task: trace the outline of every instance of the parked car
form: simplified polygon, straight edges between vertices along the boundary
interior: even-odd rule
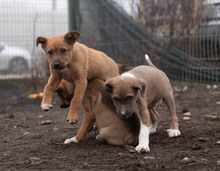
[[[2,42],[0,42],[0,71],[5,71],[9,73],[20,74],[26,72],[31,65],[31,58],[32,58],[30,54],[27,50],[20,48],[21,47],[10,46]]]

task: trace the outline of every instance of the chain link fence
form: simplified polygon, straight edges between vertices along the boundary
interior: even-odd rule
[[[145,6],[148,12],[144,16],[152,17],[157,24],[145,18],[145,24],[143,24],[143,18],[140,14],[143,9],[144,2],[148,4],[154,2],[153,0],[142,0],[138,1],[134,0],[71,0],[34,0],[30,1],[26,0],[0,0],[0,79],[13,78],[21,78],[25,77],[32,78],[32,83],[35,80],[45,81],[48,77],[48,69],[44,54],[41,49],[36,47],[35,41],[38,36],[50,36],[64,34],[71,29],[78,30],[81,34],[79,41],[91,47],[102,51],[119,63],[126,65],[136,66],[145,64],[144,55],[147,53],[157,67],[163,70],[171,80],[211,83],[215,84],[220,82],[220,56],[219,48],[220,28],[218,24],[213,25],[203,24],[197,25],[196,30],[193,34],[183,35],[174,34],[169,36],[159,29],[155,33],[152,28],[160,28],[162,23],[171,14],[166,14],[156,15],[152,12],[155,6]],[[181,12],[181,4],[177,4],[176,12],[180,24],[185,13]],[[178,25],[177,30],[179,31],[184,30],[183,25]],[[170,6],[166,5],[162,9],[164,10]],[[163,28],[168,27],[163,23]],[[168,0],[165,2],[170,2],[174,0]],[[196,7],[191,9],[198,10]]]
[[[62,34],[68,31],[68,2],[61,0],[35,0],[31,1],[27,0],[0,0],[0,79],[7,79],[28,78],[37,83],[43,81],[48,74],[48,69],[46,61],[44,54],[41,49],[36,47],[36,38],[39,36],[50,36]]]
[[[77,13],[78,19],[76,23],[75,22],[76,27],[82,34],[80,41],[91,47],[102,50],[119,63],[136,66],[145,64],[144,54],[147,53],[150,57],[157,67],[165,71],[169,78],[173,80],[209,83],[220,83],[220,58],[219,49],[220,27],[216,26],[211,29],[211,26],[200,25],[193,34],[189,35],[176,36],[175,34],[171,35],[158,36],[149,31],[152,27],[148,25],[149,29],[148,29],[140,23],[140,21],[134,13],[138,11],[140,12],[140,5],[138,10],[134,5],[135,1],[117,1],[108,0],[104,1],[100,0],[87,0],[81,1],[75,0],[79,4]],[[178,5],[185,5],[180,0],[177,6],[176,13],[180,16],[173,19],[176,20],[171,20],[173,16],[167,15],[164,11],[164,15],[159,14],[154,17],[155,23],[146,19],[148,23],[160,28],[161,26],[168,30],[166,25],[170,25],[175,21],[180,23],[184,21],[183,17],[185,13],[178,8]],[[172,32],[185,32],[184,28],[179,24],[173,25],[177,29]],[[120,5],[125,5],[130,2],[131,5],[129,9],[124,8]],[[147,11],[152,10],[151,8],[155,7],[155,3],[153,7],[148,5]],[[159,23],[166,19],[169,23],[161,24]],[[141,0],[150,3],[155,2],[152,0]],[[161,9],[166,10],[169,6],[165,4],[165,6]],[[163,6],[163,3],[158,2],[157,6]],[[198,12],[198,17],[200,17],[201,12]],[[190,32],[190,27],[185,30]],[[196,10],[200,10],[200,8],[194,8]],[[204,11],[206,7],[202,6]],[[168,2],[174,3],[172,0]],[[201,18],[201,22],[205,22]],[[148,17],[153,17],[153,14]],[[198,6],[200,4],[193,4]]]

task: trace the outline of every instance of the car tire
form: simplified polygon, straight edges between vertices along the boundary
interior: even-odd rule
[[[9,68],[10,72],[14,74],[21,74],[25,72],[26,70],[27,72],[27,63],[24,58],[20,57],[16,57],[14,58],[10,61]]]

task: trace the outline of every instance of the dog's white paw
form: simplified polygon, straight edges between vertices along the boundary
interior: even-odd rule
[[[48,111],[51,107],[52,109],[52,104],[45,104],[41,105],[41,107],[43,111]]]
[[[139,144],[139,145],[135,147],[135,150],[138,152],[142,152],[142,151],[146,152],[150,152],[150,149],[148,144],[146,143],[143,143]]]
[[[78,143],[79,141],[75,138],[77,137],[72,137],[74,138],[66,139],[64,142],[64,144],[69,144],[73,142],[74,143]]]
[[[154,123],[156,124],[152,124],[150,125],[150,129],[149,133],[152,134],[156,133],[156,128],[157,130],[158,123]]]
[[[180,132],[178,129],[168,129],[167,132],[169,137],[175,137],[180,136],[181,133]]]
[[[99,140],[100,139],[100,135],[97,135],[96,138],[96,140]]]
[[[157,133],[156,132],[156,129],[154,128],[150,128],[150,132],[148,133],[153,134]]]
[[[100,141],[104,141],[103,140],[100,135],[97,135],[96,138],[96,140],[102,142]]]

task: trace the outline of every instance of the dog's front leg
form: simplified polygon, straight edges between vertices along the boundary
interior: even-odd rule
[[[69,120],[69,123],[73,123],[74,124],[78,122],[80,105],[81,105],[82,101],[87,85],[87,79],[81,79],[83,80],[79,80],[75,81],[75,90],[73,99],[71,100],[70,109],[67,119],[68,122]]]
[[[136,149],[137,152],[142,152],[140,151],[149,152],[150,150],[149,145],[149,141],[150,125],[150,116],[149,111],[147,107],[147,105],[142,102],[139,106],[139,113],[140,125],[139,142],[135,149]]]
[[[51,107],[52,109],[52,96],[55,89],[57,88],[61,81],[61,78],[58,76],[56,76],[52,74],[49,78],[48,82],[44,89],[43,94],[43,98],[41,103],[41,107],[43,111],[48,111]]]

